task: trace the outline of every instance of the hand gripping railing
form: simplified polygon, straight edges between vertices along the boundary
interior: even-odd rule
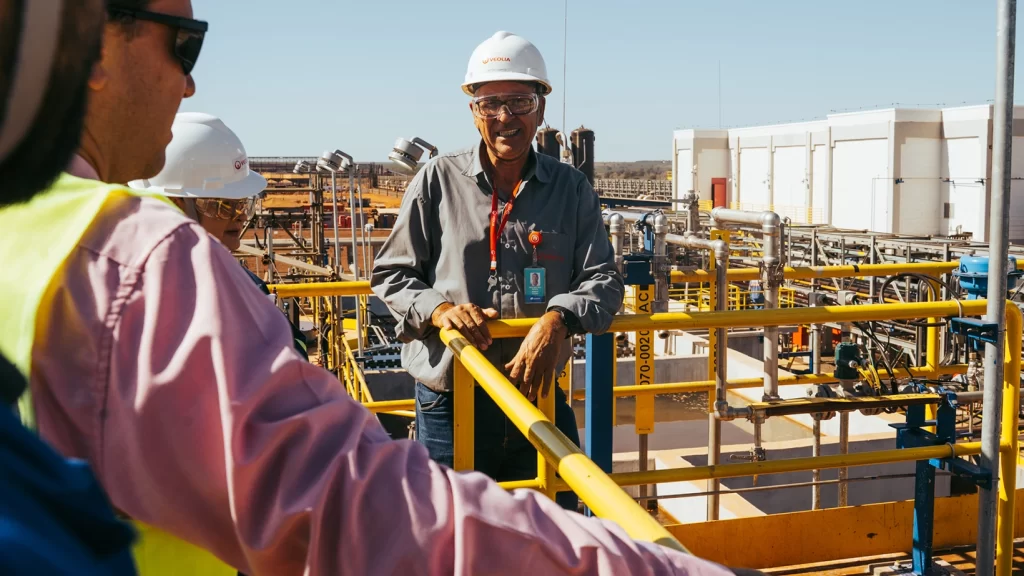
[[[496,368],[457,331],[441,330],[441,339],[453,352],[457,362],[470,376],[470,381],[457,376],[456,384],[456,435],[460,429],[458,396],[468,388],[467,394],[472,403],[472,380],[482,387],[549,464],[554,467],[563,480],[596,515],[615,521],[635,540],[652,542],[681,551],[688,552],[662,525],[631,498],[576,446]],[[553,399],[553,392],[547,395]],[[471,419],[467,425],[472,426]]]

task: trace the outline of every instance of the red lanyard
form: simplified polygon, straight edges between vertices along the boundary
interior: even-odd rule
[[[492,193],[492,205],[490,221],[490,254],[491,258],[490,267],[492,273],[497,272],[497,248],[498,238],[502,233],[507,222],[513,205],[522,185],[522,180],[520,180],[513,190],[511,197],[502,210],[499,221],[498,201],[497,188],[495,187]]]

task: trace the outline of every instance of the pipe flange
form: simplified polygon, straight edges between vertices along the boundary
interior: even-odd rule
[[[838,396],[835,390],[830,386],[826,384],[820,384],[818,385],[809,387],[806,391],[809,398],[837,398]],[[833,411],[829,412],[812,413],[811,416],[819,420],[829,420],[837,416],[837,412]]]

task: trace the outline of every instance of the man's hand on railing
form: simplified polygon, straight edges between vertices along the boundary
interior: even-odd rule
[[[540,318],[533,326],[521,345],[519,351],[512,361],[506,364],[505,368],[509,375],[509,380],[514,384],[518,384],[521,393],[531,401],[535,401],[539,391],[545,398],[550,391],[555,375],[557,361],[561,346],[565,340],[568,330],[562,320],[562,316],[556,312],[549,312]]]
[[[434,326],[440,329],[452,329],[458,331],[470,340],[472,344],[481,350],[486,350],[492,342],[486,322],[498,318],[498,312],[492,308],[482,309],[474,304],[467,304],[455,305],[446,302],[438,306],[431,315],[431,321]]]

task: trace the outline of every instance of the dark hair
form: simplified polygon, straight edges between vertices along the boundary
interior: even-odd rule
[[[109,8],[119,8],[133,10],[146,10],[149,6],[152,0],[106,0],[106,5],[108,9],[108,19],[119,24],[123,32],[130,38],[136,35],[138,30],[137,21],[131,18],[114,15],[109,15]]]
[[[0,165],[0,206],[26,201],[45,188],[64,170],[78,145],[86,109],[87,82],[93,65],[99,57],[103,21],[101,1],[80,1],[64,3],[59,43],[51,68],[46,92],[32,125],[23,139]],[[0,22],[0,61],[0,106],[6,114],[6,104],[21,35],[20,26],[23,1],[11,0],[13,7]]]

